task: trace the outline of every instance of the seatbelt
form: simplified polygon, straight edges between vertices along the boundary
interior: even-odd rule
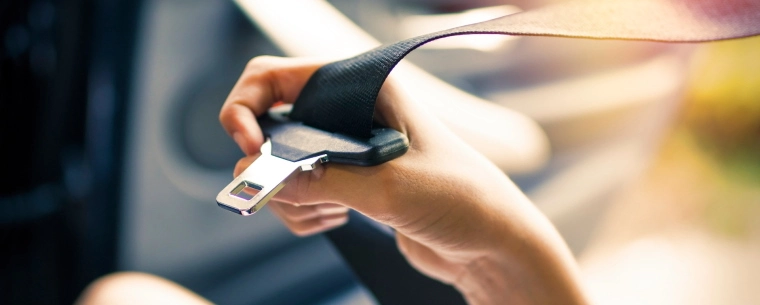
[[[490,34],[565,37],[673,42],[703,42],[746,37],[760,34],[760,0],[588,0],[561,3],[474,24],[428,34],[381,46],[357,56],[325,65],[312,75],[294,104],[290,118],[323,130],[364,138],[371,137],[375,101],[382,85],[394,66],[409,53],[427,42],[450,36],[474,34]]]
[[[410,52],[429,41],[450,36],[473,34],[491,34],[637,40],[671,42],[703,42],[760,35],[760,0],[588,0],[556,4],[483,22],[424,35],[382,46],[351,58],[325,65],[313,74],[295,102],[290,118],[320,129],[365,138],[371,137],[375,101],[382,85],[394,66]],[[372,292],[380,304],[465,304],[464,300],[454,288],[425,277],[414,271],[395,248],[393,237],[372,231],[367,220],[354,213],[346,226],[327,232],[327,236],[345,258],[356,274]]]
[[[410,52],[427,42],[450,36],[474,34],[491,34],[636,40],[670,42],[701,42],[746,37],[760,34],[760,0],[588,0],[556,4],[479,23],[424,35],[382,46],[352,58],[328,64],[317,70],[308,81],[294,104],[289,118],[323,130],[364,138],[371,137],[375,101],[382,85],[394,66]],[[357,275],[381,304],[465,304],[463,297],[452,287],[425,277],[414,270],[396,249],[393,237],[374,230],[367,220],[354,212],[346,226],[326,232],[327,237],[341,253]]]

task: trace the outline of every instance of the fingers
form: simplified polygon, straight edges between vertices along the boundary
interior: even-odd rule
[[[284,203],[301,206],[319,205],[328,202],[336,203],[358,209],[363,212],[367,212],[371,215],[376,214],[372,208],[383,209],[387,205],[381,204],[388,201],[385,195],[391,192],[382,190],[395,185],[383,180],[390,180],[395,167],[391,164],[386,164],[370,167],[360,167],[329,163],[319,165],[312,171],[296,173],[288,179],[286,185],[274,196],[274,200]],[[255,154],[240,159],[234,168],[233,176],[237,177],[261,155]]]
[[[258,153],[264,139],[255,117],[262,115],[276,102],[293,103],[310,76],[323,63],[312,59],[289,59],[267,56],[260,56],[251,60],[248,64],[223,105],[219,117],[221,123],[226,131],[237,143],[246,155]]]
[[[404,162],[392,162],[370,167],[362,167],[328,163],[319,165],[312,171],[294,173],[286,182],[285,186],[274,196],[273,200],[302,207],[322,204],[328,202],[340,204],[356,210],[366,215],[381,221],[393,216],[397,209],[398,201],[392,199],[398,192],[393,189],[407,187],[420,179],[398,173],[407,167],[406,163],[417,163],[412,160]],[[258,158],[259,154],[243,157],[237,163],[234,170],[235,178],[239,175],[253,162]]]
[[[292,194],[289,197],[286,190],[293,187],[285,187],[285,194],[281,191],[267,205],[274,214],[279,217],[288,228],[295,234],[299,236],[306,236],[323,232],[340,226],[344,224],[348,221],[348,214],[349,208],[339,204],[329,203],[315,203],[311,201],[304,203],[298,200],[294,200]],[[234,176],[237,176],[245,170],[259,155],[258,154],[241,158],[236,165],[234,171]],[[310,172],[300,174],[308,178]],[[283,201],[283,197],[288,201]]]
[[[259,154],[253,154],[255,155],[251,155],[241,158],[236,164],[233,173],[233,177],[237,177],[238,176],[254,161],[261,155]]]
[[[310,205],[331,202],[348,206],[378,220],[392,218],[397,212],[393,205],[398,205],[399,189],[416,190],[420,179],[410,174],[409,167],[428,169],[438,167],[442,162],[431,156],[430,151],[448,151],[447,147],[434,147],[451,143],[452,139],[440,122],[404,95],[401,87],[388,80],[380,93],[376,109],[379,118],[388,126],[407,134],[411,146],[409,152],[400,158],[387,163],[371,167],[360,167],[331,164],[317,167],[314,171],[295,174],[275,197],[278,201],[302,205]],[[238,162],[234,174],[238,175],[255,159],[264,140],[260,128],[255,119],[277,101],[293,103],[308,79],[323,63],[308,59],[289,59],[269,57],[257,57],[250,62],[225,102],[220,114],[220,119],[224,127],[248,156]]]
[[[340,226],[344,224],[348,221],[348,208],[337,204],[326,203],[315,205],[301,206],[297,206],[290,204],[276,201],[272,201],[268,205],[273,213],[278,216],[289,229],[295,234],[299,236],[306,236],[323,232]]]

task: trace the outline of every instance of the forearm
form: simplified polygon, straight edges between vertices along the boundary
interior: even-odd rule
[[[454,284],[464,295],[469,304],[584,304],[588,303],[583,293],[577,273],[576,263],[562,239],[547,219],[534,208],[530,206],[531,211],[523,222],[534,229],[519,230],[525,234],[516,239],[512,236],[511,240],[495,246],[493,251],[469,263]]]

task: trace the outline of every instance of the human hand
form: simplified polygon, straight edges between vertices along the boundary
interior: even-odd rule
[[[409,151],[401,157],[377,166],[361,167],[336,164],[327,164],[312,171],[298,174],[278,193],[269,205],[274,213],[296,234],[309,235],[339,226],[347,220],[347,208],[351,208],[379,222],[394,227],[399,248],[412,265],[427,275],[457,287],[471,303],[488,303],[499,304],[509,301],[522,301],[526,303],[580,303],[583,299],[575,274],[575,264],[564,243],[548,221],[497,167],[461,141],[422,107],[406,97],[401,87],[390,78],[381,90],[376,106],[376,120],[407,135],[410,143]],[[220,120],[227,131],[247,155],[236,166],[235,175],[239,174],[258,156],[263,137],[255,117],[263,114],[276,102],[293,103],[310,75],[323,64],[312,60],[257,57],[249,63],[221,110]]]

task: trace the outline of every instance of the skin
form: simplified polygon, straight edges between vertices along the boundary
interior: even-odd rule
[[[550,223],[500,169],[453,134],[436,118],[406,95],[402,86],[391,79],[382,88],[376,106],[376,120],[407,135],[410,142],[410,150],[401,157],[377,166],[361,167],[327,163],[313,171],[298,174],[282,189],[268,205],[292,232],[301,236],[319,233],[346,223],[348,209],[352,209],[395,229],[398,247],[413,266],[430,277],[455,286],[471,304],[587,304],[579,283],[576,264],[566,245]],[[276,102],[293,103],[309,76],[324,63],[309,59],[257,57],[250,62],[234,87],[220,112],[220,122],[247,155],[237,163],[234,175],[238,175],[257,158],[264,139],[255,117],[263,114]]]
[[[99,304],[120,305],[143,304],[174,304],[197,305],[207,305],[212,303],[204,299],[198,295],[175,283],[157,276],[136,272],[121,272],[102,277],[88,286],[79,298],[75,303],[79,305]]]

